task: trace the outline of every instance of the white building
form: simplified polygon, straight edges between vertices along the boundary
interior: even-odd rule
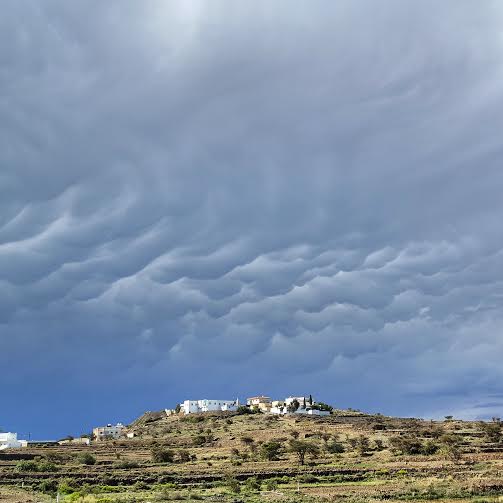
[[[273,401],[270,413],[279,415],[290,414],[303,414],[321,416],[326,416],[330,415],[330,411],[324,410],[320,410],[316,407],[316,403],[309,397],[299,396],[301,397],[295,397],[289,396],[283,401]],[[299,406],[294,410],[292,409],[292,405],[296,402]]]
[[[0,435],[0,451],[9,448],[19,448],[27,446],[27,441],[17,439],[17,433],[7,432],[2,432]]]
[[[239,405],[239,400],[213,400],[203,399],[201,400],[186,400],[183,402],[182,409],[185,414],[197,413],[215,411],[236,411]]]
[[[93,429],[93,435],[96,440],[116,439],[122,437],[124,434],[124,430],[125,426],[121,423],[117,423],[116,425],[108,424],[102,427],[97,427]]]

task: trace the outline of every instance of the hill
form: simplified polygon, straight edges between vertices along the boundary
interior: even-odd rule
[[[366,501],[474,501],[479,498],[494,502],[503,492],[503,471],[502,426],[500,422],[483,423],[452,420],[439,422],[371,415],[350,411],[337,411],[329,417],[277,416],[260,414],[212,413],[169,417],[163,411],[146,413],[127,428],[134,438],[94,443],[90,446],[74,445],[37,447],[0,454],[0,477],[3,484],[54,494],[58,487],[72,501],[130,502],[199,499],[210,501],[328,501],[342,499],[347,502]]]

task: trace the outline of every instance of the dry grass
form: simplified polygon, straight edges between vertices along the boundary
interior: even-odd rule
[[[200,498],[210,501],[232,501],[237,497],[231,490],[241,490],[238,497],[243,501],[344,501],[349,502],[374,501],[496,501],[503,493],[503,453],[500,444],[488,441],[479,423],[453,421],[436,423],[347,413],[325,418],[289,417],[282,418],[260,415],[211,414],[186,418],[150,414],[139,419],[130,428],[139,435],[136,439],[96,443],[90,446],[66,446],[30,448],[17,452],[42,460],[52,459],[56,466],[52,472],[24,472],[16,469],[16,460],[0,457],[0,483],[12,487],[21,485],[49,492],[64,480],[76,489],[84,487],[82,501],[110,501],[115,502],[170,501]],[[432,455],[410,454],[397,454],[390,449],[391,439],[396,436],[417,438],[422,442],[432,441],[441,444],[444,436],[459,445],[460,459],[454,459],[442,451]],[[307,458],[306,466],[299,466],[295,455],[284,450],[277,461],[266,461],[259,456],[261,444],[275,440],[286,446],[293,437],[318,445],[319,452],[314,459]],[[151,458],[151,448],[172,449],[175,453],[175,463],[154,464]],[[14,489],[2,489],[0,502],[39,501],[24,493],[20,498]],[[368,439],[370,448],[365,453],[351,445],[363,434]],[[96,457],[96,465],[82,465],[77,457],[86,451]],[[336,440],[346,448],[344,453],[332,454],[327,447]],[[187,462],[176,462],[178,452],[183,449],[193,458]],[[255,476],[259,482],[246,485],[245,480]]]

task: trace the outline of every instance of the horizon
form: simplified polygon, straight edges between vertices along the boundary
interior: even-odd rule
[[[0,387],[0,428],[39,438],[80,434],[101,423],[129,422],[147,410],[160,410],[187,396],[251,396],[262,389],[274,396],[287,396],[289,391],[308,390],[332,405],[395,416],[480,419],[502,416],[503,238],[501,228],[503,177],[501,167],[503,100],[503,3],[493,2],[371,0],[246,2],[196,0],[135,2],[5,0],[0,6]]]

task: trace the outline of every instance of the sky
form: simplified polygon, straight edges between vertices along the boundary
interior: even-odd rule
[[[0,428],[44,440],[88,432],[93,426],[119,421],[129,422],[146,411],[171,407],[185,399],[309,394],[334,406],[404,416],[482,418],[503,414],[503,237],[501,220],[503,211],[503,5],[500,1],[372,0],[211,0],[130,0],[4,0],[0,12]]]

